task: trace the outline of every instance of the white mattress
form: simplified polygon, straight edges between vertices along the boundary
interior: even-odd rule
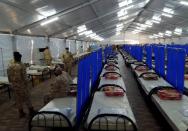
[[[101,77],[100,82],[98,87],[100,88],[102,86],[108,84],[112,84],[121,86],[126,92],[126,88],[123,80],[121,76],[119,79],[115,80],[109,80],[104,78],[106,77]]]
[[[148,95],[151,90],[156,87],[161,86],[171,86],[167,81],[162,78],[158,78],[158,80],[145,80],[142,78],[138,78],[138,80],[144,90],[147,95]]]
[[[129,117],[135,124],[136,122],[134,116],[131,109],[128,101],[126,95],[122,97],[108,97],[102,92],[96,92],[94,96],[94,98],[92,104],[91,109],[88,116],[87,121],[85,127],[86,125],[87,129],[89,124],[93,118],[100,114],[118,114],[123,115]],[[108,121],[109,130],[113,130],[116,129],[116,119],[118,118],[106,117]],[[101,123],[101,127],[100,128],[106,130],[107,123],[106,123],[105,119],[102,118],[100,122]],[[91,129],[95,129],[95,130],[99,129],[99,122],[98,118],[93,124]],[[118,129],[120,130],[124,129],[124,124],[122,120],[118,121]],[[127,129],[128,129],[132,130],[131,126],[132,127],[130,122],[126,121],[126,123]]]
[[[0,84],[9,84],[8,77],[0,76]]]
[[[136,76],[139,77],[141,77],[139,76],[143,73],[145,73],[145,72],[134,70],[136,71],[134,71]],[[148,72],[156,72],[153,70],[147,70],[149,71],[145,71]]]
[[[153,95],[152,98],[152,100],[156,105],[160,111],[172,127],[174,130],[175,131],[186,131],[188,128],[188,117],[184,116],[182,112],[184,111],[182,111],[184,107],[188,107],[188,97],[184,95],[183,96],[182,100],[161,100],[157,95]]]
[[[104,67],[100,75],[101,78],[106,72],[116,72],[120,74],[120,70],[118,69],[117,69],[114,71],[107,71]]]
[[[56,67],[54,66],[48,66],[36,65],[32,65],[28,68],[31,70],[45,70],[43,69],[48,68],[52,70]]]
[[[61,113],[67,117],[73,126],[75,125],[76,111],[76,97],[66,97],[64,98],[58,98],[54,99],[51,101],[40,110],[39,112],[44,111],[54,112],[58,112]],[[45,114],[41,115],[35,115],[32,120],[31,125],[35,127],[45,127],[45,124],[44,115],[46,119],[46,126],[49,127],[53,127],[53,121],[54,123],[54,127],[68,127],[68,123],[67,122],[63,117],[59,117],[58,115],[50,114]],[[62,119],[60,122],[60,118]],[[54,121],[53,119],[54,116]]]
[[[37,76],[42,75],[42,71],[34,70],[27,70],[27,75],[39,75]]]

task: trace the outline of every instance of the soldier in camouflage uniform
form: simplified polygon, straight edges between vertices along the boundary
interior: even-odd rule
[[[64,65],[65,71],[69,73],[70,76],[71,74],[71,72],[74,60],[72,53],[69,51],[69,47],[68,49],[67,47],[65,53],[62,54],[61,58],[64,63]]]
[[[56,77],[55,80],[53,84],[51,84],[51,88],[49,94],[48,93],[45,97],[44,95],[44,104],[46,104],[50,101],[55,98],[59,98],[66,97],[68,93],[70,90],[69,86],[70,88],[70,86],[73,82],[71,77],[67,72],[63,71],[64,70],[60,67],[57,67],[55,70],[54,75],[55,73]]]
[[[50,51],[48,47],[46,47],[46,49],[44,51],[44,58],[46,65],[50,66],[51,65],[52,57]]]
[[[14,52],[14,63],[11,63],[8,68],[7,71],[9,81],[11,84],[14,91],[15,95],[16,102],[19,114],[20,119],[21,118],[25,116],[25,114],[23,110],[23,104],[25,103],[27,106],[29,110],[29,114],[30,116],[34,115],[35,111],[34,112],[32,104],[31,102],[29,93],[27,85],[27,82],[26,69],[24,65],[21,61],[21,57],[22,57],[20,53],[18,52]]]

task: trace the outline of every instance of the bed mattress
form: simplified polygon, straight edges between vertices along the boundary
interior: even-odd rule
[[[115,84],[113,85],[118,85],[121,86],[126,92],[126,88],[122,77],[121,77],[116,80],[109,80],[103,77],[102,76],[98,87],[100,88],[101,86],[106,85],[110,85],[108,84],[112,85]]]
[[[75,125],[76,109],[76,97],[66,97],[64,98],[58,98],[54,99],[51,101],[40,110],[39,112],[43,112],[43,111],[47,112],[51,112],[50,114],[47,113],[37,114],[32,118],[31,125],[33,127],[69,127],[69,125],[66,119],[62,116],[58,115],[52,112],[56,112],[63,114],[70,122],[73,127]]]
[[[91,109],[88,116],[85,127],[86,126],[88,128],[90,123],[92,120],[94,118],[99,115],[112,114],[118,116],[111,117],[113,116],[104,116],[101,118],[96,119],[91,126],[91,129],[94,130],[125,130],[130,131],[134,130],[131,122],[127,120],[121,119],[118,115],[120,115],[128,117],[134,123],[136,123],[134,116],[131,109],[128,101],[126,95],[125,95],[122,97],[108,97],[102,92],[96,92],[92,103]]]
[[[145,80],[142,78],[138,78],[138,80],[144,90],[147,95],[148,95],[151,90],[156,87],[161,86],[171,86],[167,81],[160,77],[160,78],[157,79],[159,80]]]

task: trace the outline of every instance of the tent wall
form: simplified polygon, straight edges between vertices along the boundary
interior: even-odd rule
[[[83,53],[83,43],[80,41],[76,41],[76,44],[77,54]]]
[[[41,56],[37,55],[38,54],[39,54],[38,48],[46,48],[44,47],[48,46],[47,41],[47,39],[43,37],[34,37],[20,36],[16,36],[16,41],[17,51],[19,51],[22,55],[23,53],[22,61],[26,63],[38,63],[38,59],[39,60]]]
[[[12,41],[12,37],[9,35],[0,35],[0,76],[2,76],[6,75],[6,70],[8,66],[8,62],[9,63],[12,58],[13,60],[13,52]]]
[[[51,53],[53,58],[59,58],[64,51],[65,51],[66,45],[65,41],[66,40],[62,39],[51,38],[49,42]]]
[[[73,54],[76,54],[77,50],[76,52],[76,44],[75,40],[66,40],[66,47],[68,47]]]
[[[156,40],[150,39],[148,38],[141,41],[139,42],[142,43],[158,43],[169,44],[173,43],[180,44],[187,44],[188,42],[188,37],[180,37],[178,38],[173,38],[159,39],[154,39]]]
[[[86,50],[92,43],[86,42],[77,41],[73,40],[68,40],[53,38],[47,39],[49,38],[43,37],[38,37],[22,36],[4,35],[0,35],[0,76],[5,75],[6,75],[6,71],[9,63],[13,58],[13,51],[19,51],[22,55],[22,61],[25,63],[31,63],[39,64],[41,63],[40,59],[43,59],[43,53],[41,53],[39,52],[39,48],[44,48],[47,46],[49,46],[51,51],[52,57],[56,59],[57,58],[59,58],[61,54],[62,54],[66,47],[69,47],[70,51],[74,54],[79,53],[81,53]]]

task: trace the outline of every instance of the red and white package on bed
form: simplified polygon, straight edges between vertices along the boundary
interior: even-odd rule
[[[109,86],[109,90],[105,90],[104,92],[106,96],[124,96],[124,92],[123,89],[119,89],[118,87],[112,87],[110,88]]]
[[[138,71],[143,72],[148,70],[148,67],[146,66],[138,66],[138,68],[137,66],[135,70]]]
[[[116,67],[111,65],[110,66],[106,66],[105,69],[108,71],[115,71],[115,69]]]
[[[185,80],[188,80],[188,74],[185,74],[184,77]]]
[[[117,65],[113,62],[109,62],[108,61],[107,66],[115,66]]]
[[[124,96],[124,92],[123,89],[117,88],[115,88],[114,91],[114,96]]]
[[[76,96],[77,94],[77,90],[71,90],[68,92],[68,96]]]
[[[120,77],[119,74],[115,73],[109,73],[105,74],[104,78],[105,76],[105,79],[116,80]]]
[[[157,95],[160,99],[165,100],[181,100],[182,98],[182,94],[177,91],[178,90],[172,89],[161,89],[163,90],[159,90],[157,93]]]
[[[149,73],[147,74],[145,74],[142,76],[144,80],[158,80],[158,75],[157,74]]]

